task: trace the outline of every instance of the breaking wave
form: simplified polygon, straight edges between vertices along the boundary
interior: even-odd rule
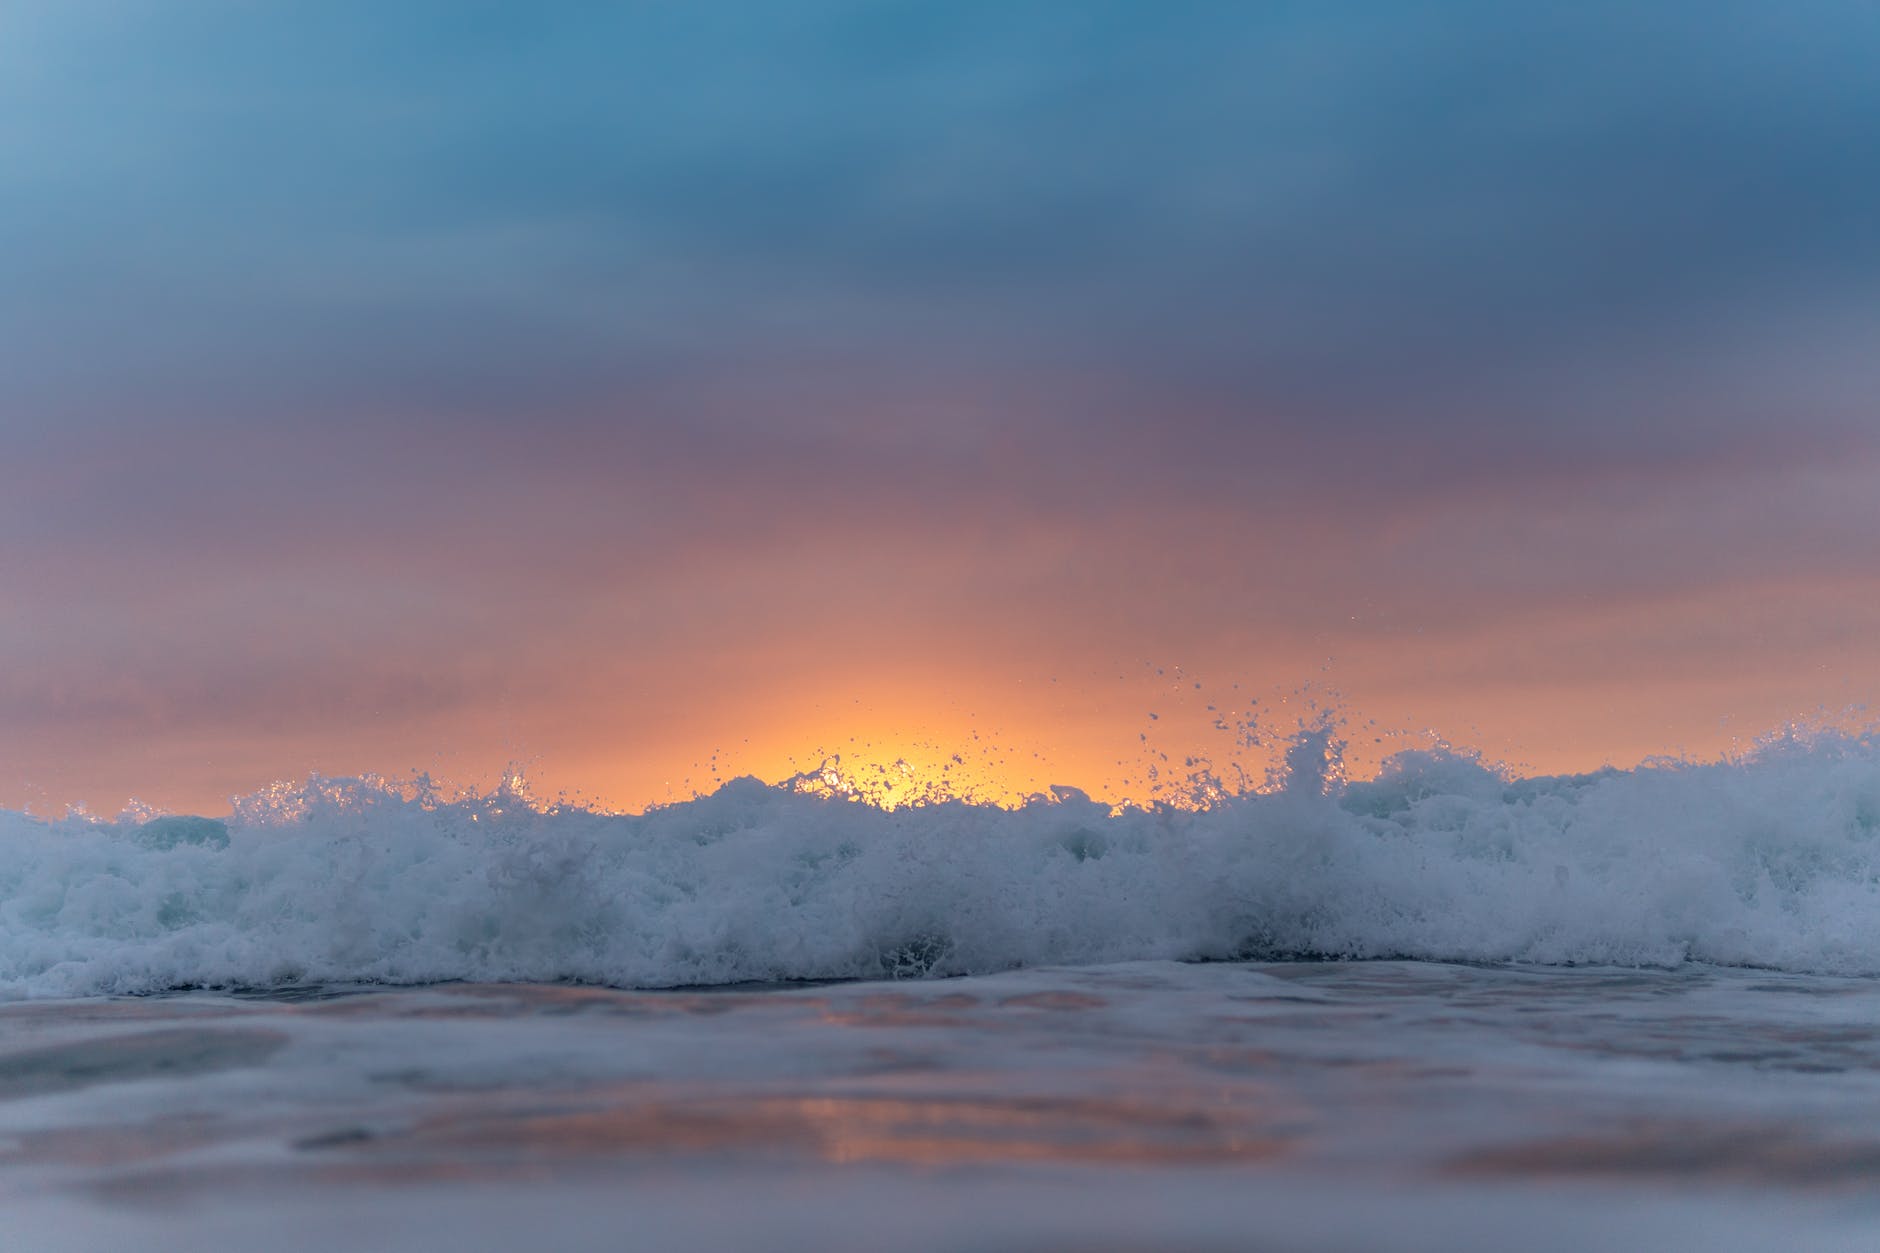
[[[1196,809],[1115,810],[1066,788],[1015,809],[955,801],[891,810],[743,778],[707,796],[629,817],[530,805],[513,790],[457,801],[374,782],[317,780],[248,798],[229,819],[49,820],[0,812],[0,996],[66,996],[190,987],[362,981],[575,980],[634,986],[984,973],[1024,965],[1131,960],[1327,956],[1668,966],[1691,961],[1830,973],[1880,974],[1880,742],[1871,736],[1792,735],[1731,763],[1663,764],[1577,776],[1509,779],[1457,753],[1403,753],[1368,781],[1341,782],[1323,769],[1323,733],[1295,743],[1290,784]]]

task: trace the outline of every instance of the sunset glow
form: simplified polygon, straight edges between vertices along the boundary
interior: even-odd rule
[[[113,813],[128,802],[211,813],[272,781],[372,773],[486,787],[519,765],[542,795],[637,811],[749,774],[777,782],[840,758],[847,789],[906,759],[922,789],[1016,800],[1064,784],[1112,801],[1177,800],[1196,769],[1258,788],[1284,735],[1331,717],[1359,774],[1399,749],[1446,741],[1519,771],[1582,771],[1669,754],[1714,760],[1796,720],[1860,724],[1880,685],[1880,453],[1872,407],[1876,184],[1857,164],[1874,86],[1858,40],[1757,5],[1695,30],[1640,14],[1568,21],[1477,6],[1450,26],[1379,10],[1368,29],[1258,6],[1084,6],[1074,15],[979,6],[946,23],[822,4],[720,24],[657,5],[564,17],[414,11],[380,23],[347,3],[274,16],[214,4],[180,13],[138,1],[85,21],[53,5],[14,6],[0,62],[0,232],[0,672],[0,806]],[[1211,725],[1259,710],[1257,744]],[[1545,73],[1510,71],[1545,45]]]
[[[1359,1249],[1393,1253],[1880,1250],[1880,48],[1880,4],[1825,0],[0,0],[0,1243],[5,1252],[586,1253]]]

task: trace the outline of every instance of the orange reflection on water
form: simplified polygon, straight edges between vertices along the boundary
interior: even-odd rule
[[[823,1158],[836,1163],[883,1162],[931,1166],[998,1161],[1028,1161],[1146,1165],[1262,1160],[1280,1155],[1287,1147],[1281,1139],[1232,1117],[1186,1108],[1090,1098],[945,1099],[817,1098],[795,1102],[796,1112],[815,1130]]]
[[[873,1163],[932,1166],[1019,1161],[1124,1165],[1161,1165],[1264,1161],[1277,1157],[1290,1147],[1268,1111],[1239,1102],[1116,1100],[1084,1097],[819,1095],[668,1101],[512,1116],[481,1114],[435,1119],[417,1129],[406,1147],[528,1160],[546,1157],[579,1159],[626,1154],[783,1154],[842,1164]]]

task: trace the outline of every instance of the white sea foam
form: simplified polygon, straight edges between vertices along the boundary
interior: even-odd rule
[[[1016,810],[956,802],[890,811],[738,779],[709,796],[631,817],[529,807],[511,793],[448,802],[370,783],[320,780],[247,799],[227,821],[105,822],[0,814],[0,996],[80,995],[198,985],[265,985],[300,981],[583,980],[635,986],[988,972],[1030,964],[1319,954],[1464,960],[1665,965],[1696,961],[1812,972],[1880,973],[1880,742],[1870,736],[1791,737],[1734,763],[1661,765],[1575,777],[1507,779],[1463,756],[1419,752],[1393,758],[1376,779],[1321,788],[1308,751],[1295,748],[1295,786],[1231,799],[1206,810],[1111,810],[1067,789]]]

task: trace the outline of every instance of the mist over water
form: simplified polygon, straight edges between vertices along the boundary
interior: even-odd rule
[[[1702,962],[1820,973],[1880,973],[1880,741],[1870,734],[1792,733],[1728,763],[1663,763],[1576,776],[1509,778],[1456,751],[1401,752],[1369,779],[1342,778],[1334,730],[1324,725],[1293,737],[1280,770],[1263,790],[1204,794],[1205,805],[1113,808],[1065,786],[1016,807],[948,799],[884,810],[811,773],[776,785],[736,778],[706,796],[628,816],[532,802],[515,781],[485,796],[448,798],[427,787],[317,778],[243,798],[228,819],[0,815],[0,994],[10,998],[310,982],[574,979],[636,988],[749,981],[946,976],[1042,964],[1323,956],[1657,966]]]

